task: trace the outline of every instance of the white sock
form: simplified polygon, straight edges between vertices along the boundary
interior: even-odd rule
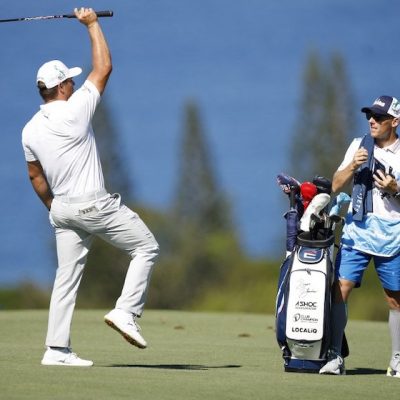
[[[400,311],[391,309],[389,313],[389,327],[392,343],[392,358],[396,353],[400,353]]]

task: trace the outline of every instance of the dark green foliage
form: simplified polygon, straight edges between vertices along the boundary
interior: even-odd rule
[[[274,313],[275,299],[280,261],[251,260],[243,252],[239,243],[229,204],[218,182],[197,107],[192,101],[185,106],[183,130],[176,194],[171,209],[163,212],[136,205],[132,207],[149,227],[159,242],[161,251],[155,267],[148,295],[147,308],[242,311],[247,312]],[[345,82],[342,61],[338,58],[331,74],[338,78],[327,83],[317,57],[311,57],[307,76],[304,107],[298,126],[304,137],[298,136],[297,141],[304,146],[300,158],[305,160],[295,168],[304,167],[304,174],[308,179],[317,173],[329,176],[328,170],[335,168],[318,156],[324,152],[326,159],[343,156],[344,150],[337,149],[345,143],[343,139],[346,132],[347,110],[330,86],[335,82],[337,87]],[[95,239],[88,261],[77,299],[77,308],[111,308],[119,296],[130,260],[128,255],[100,240]],[[128,177],[122,166],[121,154],[116,149],[117,138],[106,107],[99,109],[96,130],[108,187],[123,193],[130,193]],[[350,318],[387,320],[387,308],[374,272],[371,266],[363,283],[363,290],[355,292],[350,301]],[[23,284],[16,288],[0,290],[0,305],[3,309],[18,308],[48,308],[49,291],[38,288],[31,284]],[[332,142],[329,136],[324,139],[335,151],[325,149],[317,140],[324,135],[320,127],[326,125],[332,132]],[[326,109],[335,110],[336,117],[326,115]],[[315,109],[315,114],[329,122],[324,125],[314,114]],[[321,88],[326,88],[325,95],[321,97]],[[132,206],[126,197],[125,202]],[[308,145],[307,140],[315,146]]]
[[[77,301],[77,305],[81,307],[88,308],[98,307],[99,308],[112,308],[122,289],[125,275],[131,258],[118,249],[97,238],[96,238],[90,251],[84,275],[82,279]]]
[[[200,118],[198,108],[194,102],[189,102],[185,105],[184,126],[184,131],[180,154],[179,176],[174,205],[174,214],[176,219],[179,224],[187,225],[194,225],[198,234],[205,234],[222,230],[230,230],[232,226],[229,207],[227,202],[221,190],[218,186],[217,180],[213,166],[212,159]]]
[[[95,239],[93,246],[90,252],[81,285],[78,297],[78,306],[87,308],[91,307],[104,308],[108,308],[113,307],[121,292],[128,267],[131,259],[129,255],[99,239]],[[168,216],[153,210],[139,207],[135,207],[135,210],[149,227],[158,240],[161,248],[170,248],[170,242],[174,239],[168,233]],[[163,256],[157,265],[156,269],[163,269]],[[167,288],[172,277],[170,276],[165,284]]]
[[[0,289],[0,310],[7,309],[29,309],[46,308],[49,306],[50,294],[49,290],[42,289],[30,282],[23,282],[16,287]]]
[[[233,264],[222,291],[220,290],[206,289],[198,301],[193,308],[197,310],[210,309],[218,311],[237,311],[272,314],[275,314],[275,301],[280,263],[276,262],[259,261],[242,259]]]
[[[166,229],[166,234],[169,235],[168,245],[164,251],[161,243],[161,257],[153,277],[152,289],[149,298],[149,304],[159,308],[191,308],[206,290],[218,289],[222,287],[235,263],[242,258],[240,248],[233,225],[229,204],[219,186],[213,166],[211,153],[208,147],[196,103],[188,102],[185,107],[182,141],[176,193],[171,212],[168,217],[169,225]]]
[[[301,181],[310,180],[317,174],[331,179],[333,175],[343,158],[346,150],[355,133],[355,111],[350,84],[346,73],[344,60],[340,54],[333,55],[328,63],[323,63],[317,53],[310,53],[304,73],[303,93],[299,105],[299,111],[294,131],[294,135],[291,148],[291,161],[290,170],[295,171],[294,176]]]
[[[191,309],[209,290],[221,291],[224,286],[233,268],[235,263],[239,262],[237,244],[235,240],[227,234],[210,235],[207,240],[198,240],[195,235],[188,235],[186,240],[182,240],[178,243],[176,255],[169,257],[161,257],[153,275],[148,304],[151,308]]]
[[[132,177],[126,167],[123,151],[124,148],[119,141],[119,137],[118,128],[113,119],[105,96],[100,103],[93,118],[93,127],[95,134],[97,147],[100,155],[105,182],[105,185],[108,191],[120,193],[125,202],[132,200],[132,185],[130,184]]]

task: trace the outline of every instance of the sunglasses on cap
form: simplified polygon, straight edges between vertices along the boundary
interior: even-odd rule
[[[372,118],[377,122],[380,123],[386,120],[392,119],[395,118],[389,115],[381,114],[377,114],[369,112],[366,112],[365,115],[366,115],[366,119],[369,120]]]

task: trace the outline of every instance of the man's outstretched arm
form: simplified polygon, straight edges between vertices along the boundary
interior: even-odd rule
[[[96,14],[92,8],[81,8],[79,9],[75,8],[74,12],[78,20],[87,27],[91,43],[92,51],[92,70],[89,74],[87,79],[91,81],[97,88],[100,94],[102,94],[104,90],[112,70],[112,64],[110,51]]]

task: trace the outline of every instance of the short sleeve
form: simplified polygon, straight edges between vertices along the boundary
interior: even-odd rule
[[[72,95],[68,100],[68,107],[71,114],[76,119],[82,124],[86,124],[90,123],[92,119],[97,106],[100,101],[101,97],[99,92],[95,85],[87,79],[82,86],[72,94]]]
[[[27,126],[23,129],[22,136],[22,145],[24,153],[25,159],[27,162],[31,162],[36,161],[38,160],[36,156],[28,144],[26,139],[29,127]]]
[[[338,171],[342,170],[348,166],[351,162],[353,158],[355,153],[359,147],[361,142],[362,138],[355,138],[352,142],[347,150],[344,158],[342,162],[338,167]]]

